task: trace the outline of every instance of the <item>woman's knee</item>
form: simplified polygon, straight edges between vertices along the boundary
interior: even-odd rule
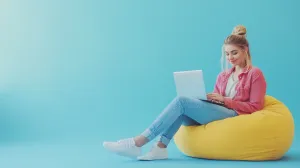
[[[180,108],[183,110],[181,110],[183,114],[184,112],[187,107],[188,106],[190,105],[193,100],[193,99],[188,97],[182,96],[178,96],[174,99],[176,106],[182,107]]]
[[[199,99],[187,97],[185,96],[177,96],[175,99],[176,102],[181,104],[183,106],[188,106],[194,103],[198,103],[196,104],[203,102],[198,100]]]
[[[176,102],[185,103],[192,100],[191,98],[183,96],[176,96],[175,99]]]

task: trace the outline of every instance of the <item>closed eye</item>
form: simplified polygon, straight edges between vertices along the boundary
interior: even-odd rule
[[[230,52],[234,55],[235,55],[239,52],[236,50],[234,50]]]

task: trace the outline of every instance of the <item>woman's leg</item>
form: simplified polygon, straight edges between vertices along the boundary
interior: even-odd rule
[[[173,137],[180,127],[182,125],[189,126],[202,125],[193,119],[185,115],[181,115],[170,127],[170,128],[163,132],[157,145],[161,148],[166,148],[168,145],[170,141]]]
[[[167,145],[169,141],[177,131],[185,118],[182,116],[186,116],[192,119],[201,124],[206,124],[213,121],[218,120],[224,119],[230,117],[236,116],[238,114],[232,110],[222,106],[202,101],[197,99],[193,99],[184,97],[176,97],[163,111],[156,119],[142,134],[142,136],[146,137],[149,142],[159,135],[162,134],[161,140]]]
[[[236,116],[238,115],[234,110],[218,105],[203,101],[195,99],[184,98],[180,98],[181,103],[183,107],[183,113],[169,128],[162,132],[159,143],[160,142],[166,147],[169,143],[182,124],[187,125],[195,125],[198,123],[199,125],[204,124],[210,123],[210,122]],[[185,123],[187,120],[189,123]],[[199,110],[194,110],[197,109]],[[190,123],[193,122],[192,124]]]
[[[151,151],[142,156],[136,158],[139,160],[156,160],[167,159],[168,157],[168,152],[166,148],[168,143],[169,143],[169,139],[166,139],[167,136],[161,136],[160,141],[152,147]],[[176,132],[177,129],[176,129],[178,125],[184,125],[188,126],[197,125],[202,125],[200,124],[194,120],[184,115],[181,115],[170,127],[167,132],[169,133]]]
[[[155,135],[162,134],[158,143],[150,152],[143,156],[139,157],[140,160],[147,160],[166,159],[168,154],[165,148],[166,148],[170,141],[178,130],[182,124],[189,125],[195,125],[206,124],[210,122],[236,116],[237,114],[236,112],[230,109],[214,104],[202,101],[197,99],[193,99],[182,97],[178,97],[173,101],[174,105],[171,105],[171,110],[165,110],[156,120],[142,135],[143,135],[151,141]],[[177,119],[170,122],[169,118],[176,118],[173,116],[178,116]]]
[[[235,112],[224,107],[194,99],[183,97],[176,97],[163,111],[156,119],[141,135],[134,138],[130,138],[118,141],[119,142],[105,142],[104,147],[111,151],[124,156],[134,156],[139,155],[141,151],[140,151],[139,147],[144,145],[148,142],[154,139],[157,135],[163,134],[161,140],[166,146],[174,135],[182,123],[184,118],[186,118],[182,116],[186,116],[194,120],[199,123],[204,124],[216,120],[223,119],[229,117],[235,116],[237,114]]]

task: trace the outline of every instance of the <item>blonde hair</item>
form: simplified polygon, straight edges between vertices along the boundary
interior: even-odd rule
[[[228,61],[226,61],[225,68],[224,70],[224,65],[225,53],[224,46],[229,44],[234,45],[236,45],[242,48],[243,49],[247,47],[248,49],[246,53],[247,57],[245,61],[247,69],[248,68],[252,65],[250,50],[249,47],[249,43],[246,37],[247,30],[246,29],[243,25],[237,25],[233,30],[231,35],[230,35],[226,38],[222,47],[221,67],[223,71],[228,69]]]

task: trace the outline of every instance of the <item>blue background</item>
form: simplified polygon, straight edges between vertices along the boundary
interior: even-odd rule
[[[271,166],[294,166],[300,162],[299,154],[300,150],[298,126],[300,122],[298,99],[300,81],[298,75],[299,62],[300,16],[299,7],[300,3],[296,0],[249,1],[235,0],[164,1],[112,0],[103,1],[89,0],[66,1],[52,0],[39,1],[35,0],[1,0],[0,5],[0,143],[0,167],[98,167],[102,164],[119,167],[127,167],[147,165],[163,166],[168,165],[181,167],[183,164],[197,167],[201,165],[217,167],[250,166],[258,165]],[[286,158],[279,162],[268,162],[258,163],[194,160],[182,156],[172,143],[170,147],[170,157],[176,158],[170,161],[142,163],[128,160],[108,154],[102,148],[102,141],[134,136],[143,131],[176,94],[172,73],[179,70],[203,69],[207,90],[211,91],[220,68],[221,47],[224,39],[238,23],[246,26],[254,65],[260,67],[264,72],[268,85],[267,93],[284,102],[291,110],[295,120],[296,129],[294,143]]]

